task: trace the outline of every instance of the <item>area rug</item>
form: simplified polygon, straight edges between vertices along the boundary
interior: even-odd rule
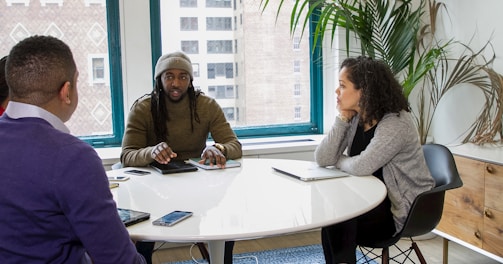
[[[234,255],[233,264],[258,264],[256,263],[265,264],[324,264],[325,262],[321,245],[312,245],[279,249],[237,254]],[[197,259],[197,262],[191,260],[178,262],[166,262],[162,264],[192,264],[196,263],[207,264],[208,262],[201,259]],[[358,260],[362,254],[358,249],[356,252]],[[370,261],[369,263],[378,264],[374,261]]]

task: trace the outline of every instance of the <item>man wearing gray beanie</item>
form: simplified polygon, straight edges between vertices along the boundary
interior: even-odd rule
[[[177,51],[172,53],[166,54],[159,58],[155,68],[154,79],[158,77],[165,71],[169,69],[180,69],[186,71],[190,75],[190,79],[193,80],[193,70],[191,61],[189,57],[184,53],[180,51]]]
[[[202,158],[201,162],[210,161],[210,165],[225,168],[227,159],[241,159],[242,153],[241,145],[216,100],[195,89],[193,83],[194,78],[191,59],[181,50],[163,55],[159,58],[155,67],[154,76],[155,84],[152,92],[139,98],[133,105],[129,114],[126,128],[122,143],[121,162],[123,166],[147,166],[153,162],[164,164],[198,157]],[[137,249],[151,264],[151,257],[155,242],[136,242]],[[224,264],[232,263],[232,253],[234,242],[230,241],[225,244]],[[210,134],[216,144],[207,146],[207,140]]]

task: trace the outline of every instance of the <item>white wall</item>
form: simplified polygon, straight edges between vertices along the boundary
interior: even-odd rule
[[[132,104],[136,99],[152,90],[153,86],[153,79],[151,54],[150,19],[149,1],[120,1],[121,9],[120,13],[121,19],[121,38],[124,96],[124,111],[126,118]]]
[[[447,11],[443,13],[439,29],[445,35],[445,39],[454,39],[469,45],[473,49],[478,51],[490,40],[493,45],[496,58],[494,65],[494,69],[501,74],[503,73],[503,62],[502,58],[503,52],[503,17],[501,13],[503,9],[503,1],[497,0],[482,0],[478,1],[466,0],[444,0],[440,2],[445,3]],[[472,87],[464,86],[452,90],[453,92],[447,95],[442,99],[433,122],[431,134],[435,142],[448,145],[455,145],[460,143],[469,125],[473,123],[481,108],[483,103],[483,94]],[[487,52],[486,57],[490,58],[492,54]]]

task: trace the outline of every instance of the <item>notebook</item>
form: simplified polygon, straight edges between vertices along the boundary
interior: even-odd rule
[[[334,168],[320,167],[316,163],[304,162],[298,161],[300,162],[283,163],[279,163],[271,167],[278,172],[303,181],[309,181],[327,179],[341,177],[349,176],[349,174],[338,169]]]
[[[145,212],[136,211],[128,209],[118,208],[118,213],[122,221],[125,225],[126,227],[135,224],[149,219],[150,218],[150,214]]]
[[[185,161],[172,161],[167,164],[161,164],[157,162],[154,162],[150,164],[150,166],[159,172],[163,174],[177,173],[184,172],[197,171],[197,167],[191,164],[186,163]]]
[[[210,163],[208,158],[204,164],[200,164],[199,161],[202,159],[200,158],[192,158],[186,161],[188,162],[188,163],[198,167],[206,170],[210,170],[221,169],[215,164],[212,165],[214,166],[210,166]],[[226,170],[228,168],[240,167],[241,165],[241,163],[237,161],[233,160],[226,160],[226,164],[225,166]]]

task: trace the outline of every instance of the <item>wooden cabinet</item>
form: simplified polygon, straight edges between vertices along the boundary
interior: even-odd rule
[[[486,163],[485,172],[485,190],[484,227],[482,241],[483,239],[483,249],[499,256],[503,256],[503,177],[503,166],[493,165],[495,164]]]
[[[443,215],[437,229],[452,236],[490,253],[503,257],[503,166],[455,155],[455,159],[458,170],[463,181],[463,187],[446,192]]]

